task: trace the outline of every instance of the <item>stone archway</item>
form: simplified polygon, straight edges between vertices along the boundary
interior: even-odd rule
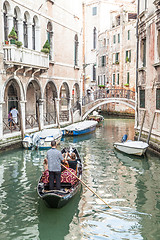
[[[26,118],[25,125],[26,123],[26,128],[31,128],[36,127],[40,124],[39,111],[39,104],[41,97],[41,89],[37,81],[35,80],[31,80],[28,85],[27,87],[26,96],[26,107],[25,114]]]
[[[21,98],[21,94],[20,87],[16,80],[14,79],[10,79],[12,80],[9,80],[5,87],[4,96],[3,113],[3,132],[6,133],[12,131],[13,129],[11,125],[9,127],[8,120],[8,115],[12,108],[15,106],[19,113],[20,113],[20,105],[19,105]],[[20,129],[20,118],[19,116],[17,124],[17,129],[21,130]],[[20,114],[18,115],[20,116]]]
[[[51,81],[49,82],[48,82],[45,88],[44,97],[45,101],[44,106],[44,125],[52,124],[56,123],[57,113],[56,102],[57,96],[58,98],[57,90],[55,84]]]
[[[61,85],[60,89],[59,98],[59,115],[60,121],[69,121],[69,117],[70,101],[70,93],[68,84],[65,82]]]

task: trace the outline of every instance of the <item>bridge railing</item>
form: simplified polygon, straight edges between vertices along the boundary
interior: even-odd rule
[[[85,105],[92,102],[96,100],[108,98],[125,98],[129,100],[134,100],[135,102],[135,92],[131,90],[123,89],[124,88],[120,89],[112,88],[114,89],[100,89],[95,91],[91,93],[86,95],[87,96],[83,96],[82,101],[82,106],[86,106]]]

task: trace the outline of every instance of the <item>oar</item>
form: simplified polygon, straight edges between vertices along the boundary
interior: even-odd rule
[[[102,201],[111,209],[111,208],[101,197],[88,186],[87,185],[86,183],[85,183],[73,173],[66,167],[64,166],[66,165],[61,164],[64,168],[74,176],[84,185],[93,193]]]

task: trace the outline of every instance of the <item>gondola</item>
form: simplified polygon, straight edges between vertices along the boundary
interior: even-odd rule
[[[72,184],[68,182],[61,182],[61,190],[46,190],[46,187],[44,187],[44,183],[42,183],[42,176],[41,176],[38,182],[37,189],[38,194],[41,199],[44,200],[45,204],[48,206],[46,207],[55,208],[60,208],[67,204],[69,200],[73,198],[76,193],[80,190],[81,186],[81,182],[78,180],[75,181],[73,185],[73,182]],[[62,154],[68,152],[71,154],[73,151],[76,155],[76,157],[75,161],[68,161],[69,165],[69,169],[76,169],[77,175],[77,176],[80,180],[82,176],[82,165],[79,153],[78,153],[77,149],[73,148],[68,148],[70,149],[65,148],[62,150]]]

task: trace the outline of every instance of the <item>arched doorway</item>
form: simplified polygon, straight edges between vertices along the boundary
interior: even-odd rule
[[[4,97],[4,102],[5,102],[3,106],[3,132],[4,134],[14,130],[19,130],[21,129],[20,124],[20,107],[19,103],[21,99],[20,98],[20,88],[16,80],[15,79],[11,79],[7,84],[5,88]],[[16,127],[16,129],[13,129],[13,125],[15,124],[10,125],[8,121],[8,115],[11,110],[14,106],[18,111],[19,112],[18,121],[19,122],[15,123]]]
[[[72,89],[72,104],[73,112],[77,110],[80,110],[80,102],[79,104],[80,100],[80,89],[78,84],[76,83],[75,83]]]
[[[30,81],[27,88],[26,97],[26,120],[25,125],[26,123],[26,128],[31,128],[36,127],[40,124],[39,111],[39,101],[41,98],[41,90],[39,85],[37,81],[35,80],[31,80],[33,81]]]
[[[56,87],[54,83],[50,81],[50,82],[47,83],[45,90],[44,96],[45,100],[44,107],[44,125],[47,125],[56,123],[57,113],[56,105],[57,91]]]
[[[60,121],[69,121],[69,110],[70,96],[69,87],[67,83],[63,83],[60,89],[60,97],[59,108],[60,112],[59,110],[59,115]]]

